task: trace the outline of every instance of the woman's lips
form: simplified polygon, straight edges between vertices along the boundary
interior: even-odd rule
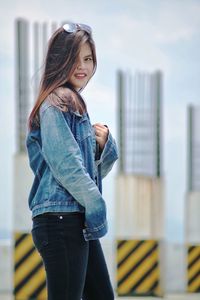
[[[74,75],[77,79],[82,79],[86,77],[87,75],[84,73],[78,73]]]

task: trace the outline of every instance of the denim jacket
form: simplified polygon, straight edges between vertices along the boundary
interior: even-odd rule
[[[96,239],[105,235],[107,231],[106,206],[105,202],[102,196],[102,179],[108,174],[118,157],[116,143],[110,132],[102,153],[97,153],[96,148],[97,146],[94,129],[91,124],[87,111],[81,115],[76,111],[68,110],[66,113],[51,104],[47,98],[42,104],[39,111],[40,121],[40,127],[27,133],[26,144],[30,166],[34,174],[34,179],[28,199],[30,208],[32,212],[32,217],[47,212],[71,212],[78,211],[85,214],[85,226],[83,229],[83,234],[86,241]]]

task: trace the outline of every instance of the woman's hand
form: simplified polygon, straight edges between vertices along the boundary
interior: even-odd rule
[[[96,140],[99,145],[101,150],[103,150],[104,147],[106,143],[108,136],[109,131],[108,127],[100,123],[95,123],[93,126],[95,129]]]

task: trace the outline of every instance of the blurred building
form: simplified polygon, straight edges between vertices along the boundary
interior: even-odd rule
[[[119,167],[116,186],[118,199],[117,204],[117,214],[116,221],[117,235],[153,237],[162,238],[164,233],[163,226],[163,203],[162,152],[162,74],[159,70],[153,73],[146,73],[136,72],[133,77],[128,73],[124,73],[120,70],[117,75],[118,99],[118,141],[120,154],[119,157]]]
[[[151,74],[138,72],[137,71],[133,77],[128,73],[123,73],[119,70],[118,75],[118,132],[120,149],[119,166],[119,172],[125,174],[139,175],[143,176],[160,177],[162,172],[162,121],[162,73],[158,71]]]
[[[188,144],[188,169],[187,188],[188,192],[200,192],[200,137],[199,133],[200,123],[200,107],[198,106],[194,106],[190,105],[188,108],[187,114],[188,118],[188,134],[187,138]]]
[[[187,182],[186,207],[185,215],[186,217],[186,242],[194,244],[200,244],[200,220],[199,216],[200,206],[200,137],[199,133],[200,123],[200,106],[194,106],[190,105],[187,112],[188,128],[187,136],[188,146],[188,164],[187,175],[188,173]]]
[[[199,215],[200,209],[200,137],[199,133],[200,123],[200,107],[190,105],[187,112],[188,128],[187,136],[188,146],[188,171],[186,200],[184,201],[186,202],[185,209],[186,207],[185,215],[186,219],[185,226],[186,233],[185,235],[187,251],[187,290],[190,292],[200,292],[200,219]]]
[[[162,249],[164,234],[164,209],[162,167],[162,73],[158,71],[151,73],[136,72],[133,78],[130,74],[119,71],[117,75],[118,99],[118,124],[119,166],[116,182],[116,227],[117,249],[117,291],[120,296],[146,295],[161,295],[163,288],[162,271],[161,264],[163,253]]]
[[[29,55],[30,47],[28,42],[29,38],[29,26],[28,21],[20,19],[16,21],[15,25],[15,60],[16,64],[15,73],[15,84],[16,93],[15,91],[16,99],[16,123],[17,133],[16,138],[17,148],[17,152],[25,152],[25,147],[24,142],[26,135],[26,125],[28,113],[28,108],[30,97],[29,79],[30,75],[29,62]]]

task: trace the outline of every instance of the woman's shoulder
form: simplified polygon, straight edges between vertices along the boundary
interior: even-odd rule
[[[87,108],[85,102],[80,94],[74,90],[68,87],[64,86],[61,86],[57,88],[49,95],[50,101],[52,103],[62,110],[66,112],[68,111],[71,113],[79,113],[80,115],[84,114],[87,110]]]
[[[76,110],[77,96],[72,90],[66,87],[60,86],[52,91],[48,98],[50,103],[59,108],[63,111],[67,112],[68,111],[74,111]]]
[[[83,100],[81,102],[80,99],[81,97],[78,96],[76,92],[67,87],[61,86],[53,90],[47,97],[43,102],[40,108],[40,113],[42,114],[47,108],[51,107],[51,111],[53,109],[62,111],[64,113],[70,114],[75,114],[80,117],[86,113],[87,113],[87,109],[85,104]]]
[[[56,110],[58,109],[64,112],[70,112],[73,108],[74,104],[73,106],[74,99],[73,101],[73,92],[69,89],[61,87],[54,89],[44,100],[40,106],[40,114],[44,112],[47,108],[51,107],[51,108]]]
[[[71,89],[67,87],[63,86],[58,86],[60,87],[55,88],[52,93],[58,97],[62,99],[68,99],[76,97],[76,96],[75,92]]]

